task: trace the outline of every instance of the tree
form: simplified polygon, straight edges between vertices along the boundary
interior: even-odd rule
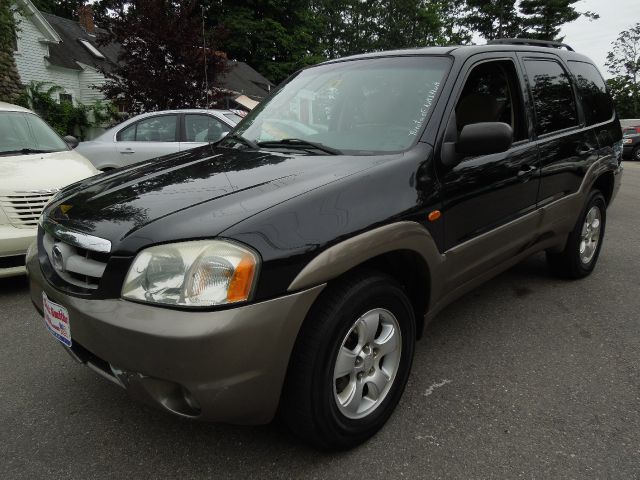
[[[294,71],[311,63],[316,63],[320,59],[314,55],[317,50],[314,46],[317,41],[312,35],[312,19],[309,0],[200,0],[206,9],[210,29],[214,29],[221,37],[220,47],[230,58],[245,62],[276,83],[282,80]]]
[[[365,52],[404,48],[420,47],[440,44],[467,43],[472,36],[462,21],[466,7],[461,3],[450,2],[446,0],[324,0],[312,2],[312,11],[315,19],[314,24],[317,28],[313,36],[320,48],[319,53],[330,58]]]
[[[472,33],[469,29],[466,20],[468,13],[468,8],[465,2],[452,2],[448,0],[436,0],[435,2],[438,9],[440,20],[440,31],[436,44],[452,45],[455,44],[466,44],[470,42],[472,38]]]
[[[13,8],[10,2],[4,1],[0,3],[0,101],[4,101],[13,102],[19,94],[22,88],[13,53],[15,49],[16,33],[17,26],[16,25]]]
[[[522,20],[523,31],[519,36],[527,38],[532,38],[546,40],[563,40],[559,37],[560,31],[560,27],[565,24],[577,20],[581,15],[593,20],[599,18],[599,15],[591,12],[578,12],[573,5],[580,0],[521,0],[519,6],[520,12],[524,17]]]
[[[624,118],[640,118],[640,23],[636,23],[633,27],[620,33],[618,37],[612,44],[612,50],[608,53],[606,64],[608,71],[615,77],[607,82],[615,102],[618,115]]]
[[[100,35],[98,41],[102,44],[116,43],[121,46],[117,65],[103,71],[107,81],[101,89],[109,99],[124,101],[131,113],[177,108],[206,106],[209,99],[205,85],[205,64],[209,87],[215,85],[218,77],[225,69],[225,57],[214,48],[216,39],[212,33],[205,33],[204,39],[200,10],[195,0],[137,0],[130,4],[125,0],[115,0],[111,3],[112,15],[105,17],[106,34]]]
[[[78,8],[86,2],[83,0],[33,0],[34,4],[40,11],[71,19],[77,19],[78,15]]]
[[[514,38],[520,33],[521,25],[521,21],[516,8],[516,0],[467,0],[467,5],[470,11],[466,18],[466,22],[469,28],[478,33],[487,40],[502,38]]]
[[[381,0],[379,4],[379,12],[375,23],[379,25],[379,38],[375,50],[381,50],[427,46],[446,42],[442,34],[444,27],[444,21],[445,17],[442,3],[435,1],[391,0]]]

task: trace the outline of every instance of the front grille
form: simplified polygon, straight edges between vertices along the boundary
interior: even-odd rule
[[[0,269],[5,269],[10,268],[21,267],[25,266],[25,255],[18,255],[14,256],[0,257]]]
[[[42,245],[50,263],[56,273],[61,279],[67,283],[86,290],[94,290],[98,288],[99,282],[103,274],[107,264],[108,258],[107,254],[96,252],[67,243],[45,231],[42,240]]]
[[[37,226],[38,220],[45,206],[54,193],[28,193],[12,193],[0,197],[0,206],[8,218],[11,225],[20,228],[31,228]]]

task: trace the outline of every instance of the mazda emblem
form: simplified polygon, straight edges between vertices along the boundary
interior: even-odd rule
[[[52,250],[52,259],[53,267],[57,270],[63,272],[64,272],[64,260],[62,251],[58,245],[54,245],[53,249]]]

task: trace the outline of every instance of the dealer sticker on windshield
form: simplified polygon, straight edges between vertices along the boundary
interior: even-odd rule
[[[52,335],[62,343],[68,347],[72,345],[70,325],[68,311],[65,307],[50,301],[44,292],[42,295],[43,301],[44,323]]]

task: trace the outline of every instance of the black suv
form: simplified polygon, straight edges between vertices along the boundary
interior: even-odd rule
[[[552,272],[570,278],[582,278],[594,270],[603,241],[607,209],[618,189],[621,175],[621,129],[602,77],[589,59],[559,45],[517,39],[483,46],[439,47],[377,53],[330,61],[298,72],[271,94],[221,142],[103,174],[66,188],[47,206],[41,218],[37,245],[28,255],[32,299],[48,327],[70,355],[145,402],[184,417],[247,424],[267,423],[278,413],[297,435],[324,448],[348,448],[369,438],[386,422],[400,399],[411,368],[415,341],[439,310],[474,287],[534,253],[546,250]]]

